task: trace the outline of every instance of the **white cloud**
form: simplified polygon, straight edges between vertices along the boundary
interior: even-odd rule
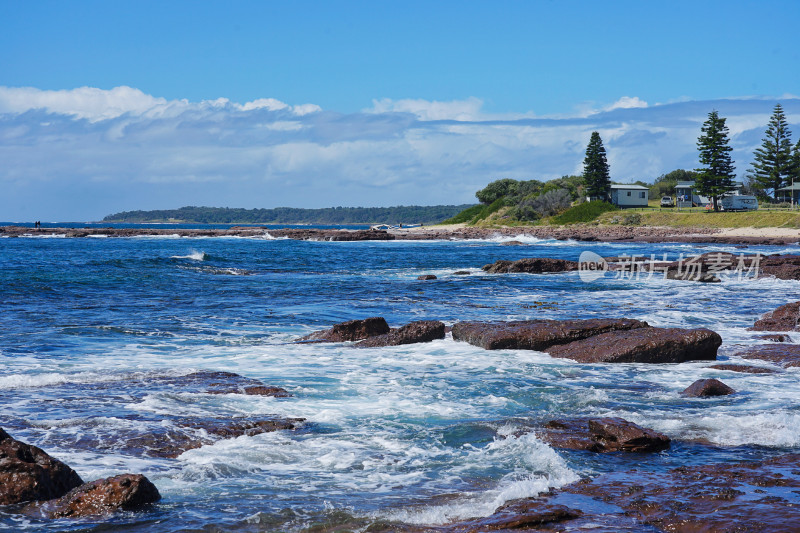
[[[373,100],[373,107],[365,111],[377,114],[392,112],[407,113],[415,114],[420,120],[430,121],[435,120],[450,120],[467,121],[478,120],[483,103],[480,99],[472,97],[465,100],[459,100],[446,102],[417,99],[407,99],[397,100],[387,99]]]
[[[19,113],[34,109],[42,109],[49,112],[75,116],[93,121],[114,118],[126,113],[141,114],[153,109],[167,104],[167,100],[148,95],[137,89],[125,86],[118,87],[108,90],[86,87],[69,90],[47,91],[29,87],[16,88],[0,86],[0,113]]]
[[[239,107],[243,110],[247,111],[255,109],[266,109],[271,111],[275,111],[285,109],[290,106],[274,98],[261,98],[247,103]]]
[[[649,107],[648,106],[647,102],[640,99],[641,98],[635,97],[624,96],[609,106],[604,109],[607,111],[618,109],[643,108]]]

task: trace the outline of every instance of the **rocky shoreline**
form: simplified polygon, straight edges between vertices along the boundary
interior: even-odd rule
[[[235,226],[225,229],[143,228],[86,227],[82,228],[34,228],[18,226],[0,226],[0,237],[48,237],[61,236],[69,238],[106,236],[113,237],[167,236],[198,237],[286,238],[296,240],[333,241],[440,240],[488,239],[500,237],[524,237],[542,239],[571,240],[589,242],[649,242],[712,243],[742,245],[778,245],[797,244],[800,238],[790,231],[780,236],[766,230],[761,234],[756,230],[754,235],[733,235],[714,228],[679,227],[617,226],[543,226],[510,228],[438,227],[390,230],[367,230],[292,228],[277,229],[264,226]]]

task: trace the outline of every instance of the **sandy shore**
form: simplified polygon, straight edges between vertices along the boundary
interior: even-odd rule
[[[518,237],[596,242],[673,242],[780,245],[795,245],[800,243],[800,230],[784,228],[749,228],[723,229],[688,227],[621,226],[617,225],[597,226],[586,225],[479,228],[457,224],[397,229],[388,231],[302,228],[278,229],[271,227],[236,226],[226,229],[125,228],[97,227],[75,228],[37,228],[10,226],[0,227],[0,237],[51,237],[55,236],[71,238],[100,236],[111,237],[162,236],[207,237],[287,238],[301,240],[355,241],[360,240],[448,240],[501,238],[508,241]]]

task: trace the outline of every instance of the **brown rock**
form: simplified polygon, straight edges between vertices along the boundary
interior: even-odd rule
[[[369,338],[361,341],[355,345],[358,347],[373,347],[392,346],[434,341],[445,337],[445,324],[439,321],[415,321],[392,331],[387,334]]]
[[[665,472],[618,471],[563,487],[559,492],[586,496],[622,509],[618,517],[630,517],[664,531],[687,532],[751,532],[794,531],[800,522],[800,497],[797,492],[800,487],[800,455],[793,454],[757,462],[733,463],[681,467]]]
[[[544,350],[555,345],[564,344],[611,331],[650,327],[645,322],[629,319],[589,319],[585,320],[543,320],[500,322],[462,322],[454,324],[452,331],[454,340],[466,342],[489,350],[504,349],[519,349]]]
[[[554,346],[546,350],[553,357],[566,358],[585,363],[679,363],[692,360],[715,360],[722,338],[715,332],[705,329],[651,328],[640,328],[631,330],[613,331],[560,346]]]
[[[466,276],[471,275],[471,272],[466,270],[465,270],[454,271],[453,275],[462,276]]]
[[[765,335],[761,335],[757,337],[762,340],[766,340],[774,342],[791,342],[791,338],[787,335],[783,334],[769,334]]]
[[[489,273],[537,273],[558,272],[573,271],[578,270],[578,262],[551,258],[526,258],[515,261],[499,260],[492,264],[485,265],[482,269]]]
[[[156,487],[144,475],[124,474],[81,485],[58,499],[45,503],[38,507],[39,512],[50,518],[73,518],[108,515],[118,511],[132,511],[140,509],[145,506],[159,501],[161,497]]]
[[[543,440],[554,447],[603,453],[620,451],[641,453],[660,451],[669,447],[670,439],[666,436],[653,430],[639,426],[621,418],[577,418],[579,419],[555,420],[551,421],[546,424],[540,436]]]
[[[800,345],[792,344],[767,344],[762,346],[749,347],[737,353],[745,359],[756,359],[768,361],[777,364],[784,368],[800,366]]]
[[[132,437],[126,441],[125,447],[133,450],[142,455],[153,457],[176,458],[186,451],[210,444],[218,440],[246,436],[251,436],[274,431],[296,429],[304,419],[300,418],[288,418],[272,417],[270,418],[235,420],[187,420],[178,428]]]
[[[316,332],[301,338],[300,341],[342,342],[347,341],[356,341],[383,334],[389,333],[390,329],[384,318],[380,317],[372,317],[361,320],[353,320],[337,324],[327,330]]]
[[[50,456],[40,448],[18,441],[0,429],[0,506],[30,501],[45,500],[60,497],[72,489],[81,485],[83,481],[77,473],[64,463]]]
[[[718,380],[711,378],[713,379],[701,379],[694,382],[681,393],[682,396],[693,397],[707,397],[729,395],[735,393],[735,390]]]
[[[754,326],[748,329],[755,331],[800,331],[798,328],[798,319],[800,319],[800,301],[786,304],[778,308],[763,315],[760,319],[755,322]]]
[[[770,255],[762,258],[759,265],[759,277],[773,277],[785,280],[800,280],[800,255]]]
[[[430,274],[426,275],[422,275],[417,277],[417,280],[434,280],[438,279],[437,276]]]
[[[290,397],[293,395],[284,389],[279,387],[265,386],[253,386],[244,388],[244,393],[247,395],[253,395],[277,397]]]
[[[747,365],[731,364],[720,364],[707,367],[709,368],[738,372],[756,374],[760,374],[775,373],[776,371],[771,369],[760,367],[756,367]]]
[[[444,531],[456,533],[478,533],[488,531],[529,530],[539,530],[542,526],[546,527],[572,520],[582,516],[582,512],[563,505],[551,504],[544,501],[531,498],[531,499],[516,500],[499,507],[490,517],[473,519],[461,522],[442,528],[436,528],[437,531]]]

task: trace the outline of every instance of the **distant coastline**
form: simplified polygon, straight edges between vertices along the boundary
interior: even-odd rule
[[[118,223],[148,223],[247,224],[333,224],[340,225],[412,223],[427,224],[439,223],[472,206],[472,204],[457,205],[373,207],[336,207],[315,209],[295,208],[250,209],[188,206],[170,210],[148,210],[126,211],[109,215],[103,218],[101,222]]]

